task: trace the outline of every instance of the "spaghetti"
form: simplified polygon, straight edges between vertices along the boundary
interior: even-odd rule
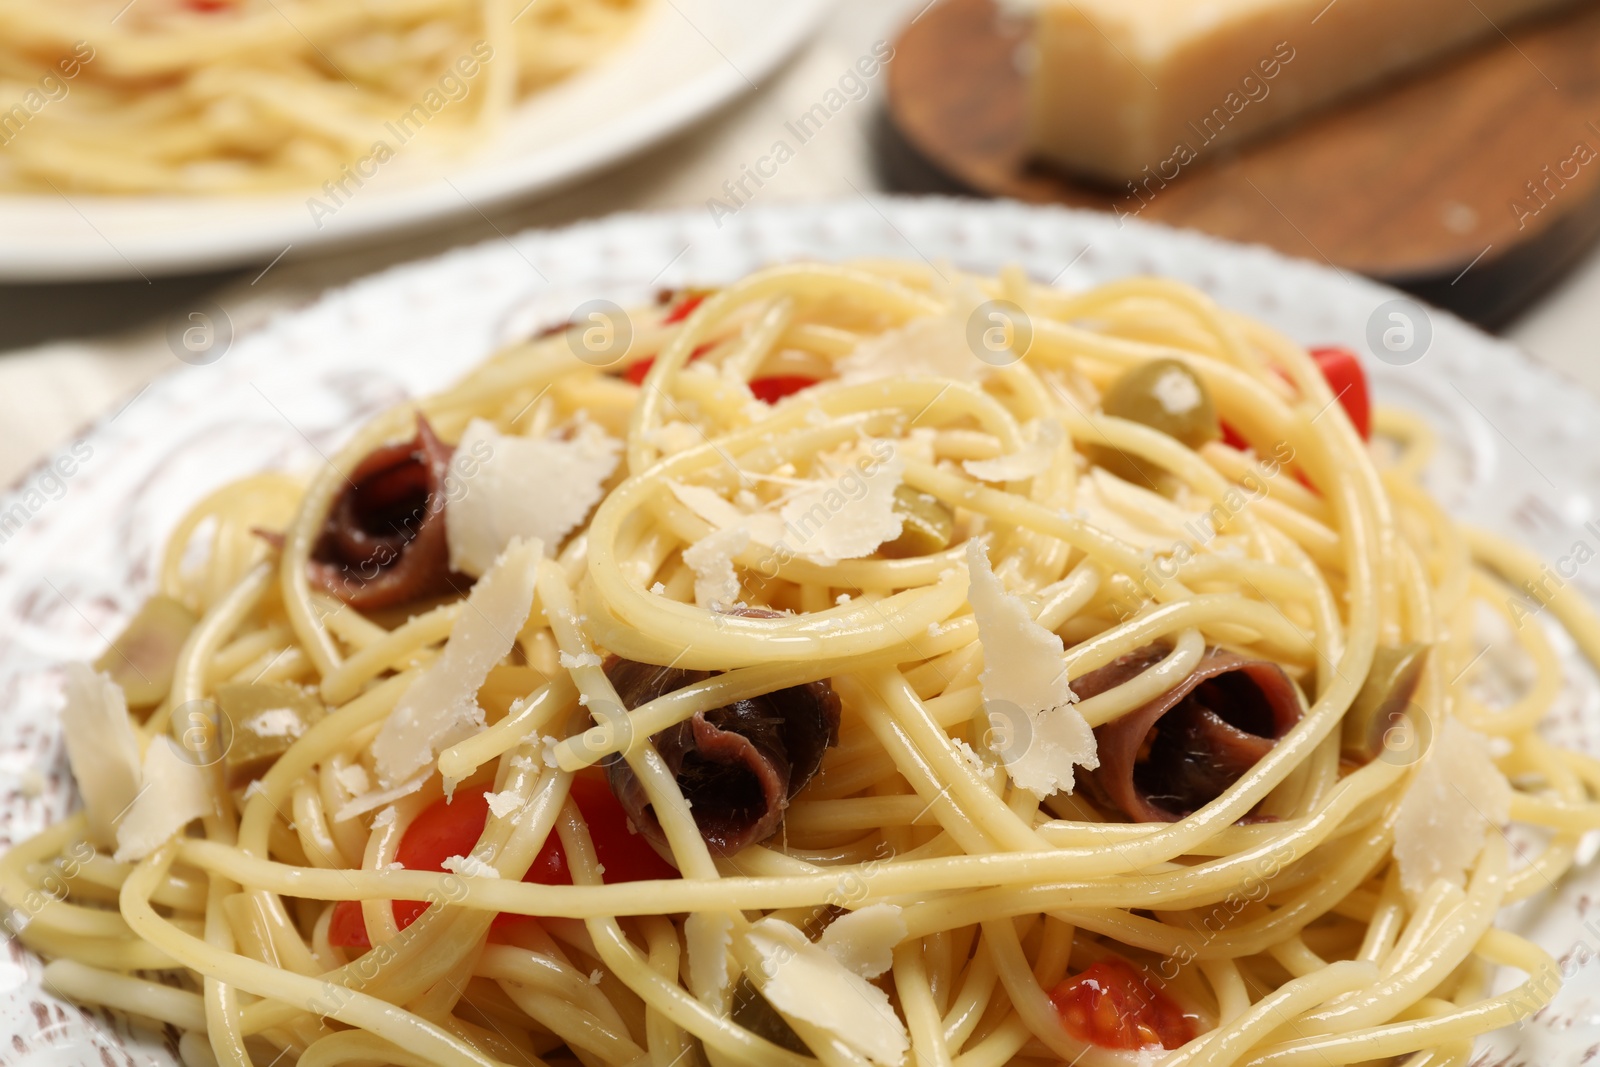
[[[461,155],[487,139],[517,101],[594,62],[621,39],[642,10],[642,0],[436,0],[391,4],[257,0],[85,0],[42,7],[24,0],[0,2],[0,189],[120,194],[268,192],[289,189],[325,189],[333,207],[398,154],[411,169]]]
[[[1415,480],[1431,443],[1417,420],[1379,410],[1372,428],[1392,449],[1363,441],[1365,383],[1341,401],[1326,379],[1354,373],[1352,357],[1302,348],[1174,283],[1140,278],[1068,295],[1021,277],[947,279],[918,265],[787,265],[635,312],[627,352],[590,351],[579,323],[497,354],[449,390],[366,425],[308,482],[268,473],[213,493],[179,525],[161,566],[159,596],[102,667],[172,679],[149,693],[79,669],[68,708],[113,707],[95,743],[72,751],[87,806],[0,860],[0,894],[58,992],[177,1027],[186,1064],[337,1063],[829,1064],[1327,1065],[1402,1058],[1407,1067],[1465,1065],[1477,1036],[1531,1015],[1560,985],[1554,960],[1494,923],[1497,911],[1558,879],[1600,817],[1600,763],[1539,738],[1560,674],[1544,629],[1513,626],[1510,641],[1534,680],[1504,701],[1483,696],[1476,627],[1518,621],[1511,591],[1538,568],[1527,554],[1451,522]],[[116,811],[113,765],[85,771],[131,722],[134,761],[170,763],[163,780]],[[1600,626],[1567,590],[1547,605],[1593,661]],[[1497,824],[1511,819],[1543,833],[1543,851],[1514,865]],[[1526,975],[1509,993],[1489,993],[1498,967]],[[432,567],[397,594],[394,569]]]

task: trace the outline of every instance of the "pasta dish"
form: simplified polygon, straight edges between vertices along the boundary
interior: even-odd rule
[[[267,471],[213,492],[179,523],[158,566],[155,592],[96,663],[67,666],[62,726],[82,808],[0,858],[7,927],[44,958],[49,990],[173,1028],[187,1066],[584,1064],[1302,1067],[1378,1062],[1464,1067],[1478,1036],[1530,1017],[1560,988],[1557,962],[1495,919],[1561,877],[1600,818],[1600,762],[1540,737],[1563,680],[1546,625],[1561,624],[1592,662],[1600,653],[1595,614],[1569,587],[1535,603],[1517,592],[1541,570],[1530,552],[1454,522],[1421,486],[1433,439],[1419,418],[1371,406],[1360,363],[1348,350],[1303,347],[1175,282],[1140,277],[1077,293],[915,263],[771,266],[721,289],[665,292],[653,306],[586,305],[578,318],[491,357],[449,389],[375,419],[309,475]],[[1512,654],[1514,685],[1479,651],[1486,629]]]
[[[330,209],[400,156],[399,168],[427,169],[435,160],[458,157],[486,139],[518,100],[592,63],[621,39],[643,8],[644,0],[424,0],[378,4],[347,0],[80,0],[43,5],[26,0],[0,0],[0,190],[116,194],[208,194],[320,189]]]

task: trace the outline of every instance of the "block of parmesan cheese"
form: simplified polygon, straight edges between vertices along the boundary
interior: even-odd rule
[[[1030,134],[1034,155],[1078,173],[1113,182],[1176,178],[1182,168],[1218,146],[1238,142],[1476,40],[1493,36],[1519,19],[1570,4],[1569,0],[1038,0],[1021,5],[1036,12],[1030,95]]]

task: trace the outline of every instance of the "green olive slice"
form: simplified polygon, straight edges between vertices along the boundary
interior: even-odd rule
[[[901,484],[894,491],[895,510],[903,519],[901,534],[894,540],[881,545],[879,554],[887,558],[904,558],[926,556],[945,549],[950,545],[954,532],[954,516],[950,509],[935,497]]]
[[[1103,399],[1103,410],[1108,415],[1141,423],[1172,437],[1191,448],[1196,448],[1222,435],[1214,402],[1202,382],[1188,366],[1174,359],[1157,359],[1142,364],[1124,373],[1110,388]]]
[[[170,690],[177,657],[197,622],[196,616],[177,600],[157,594],[149,599],[94,664],[96,669],[105,673],[123,689],[129,709],[146,712],[162,702]]]
[[[217,688],[214,698],[231,732],[231,741],[223,758],[229,784],[236,787],[260,777],[297,740],[326,715],[326,708],[314,692],[292,684],[225,684]]]
[[[1364,683],[1343,719],[1343,747],[1346,755],[1363,763],[1375,758],[1383,751],[1387,732],[1398,726],[1419,684],[1429,649],[1427,644],[1414,642],[1399,646],[1378,646],[1372,664]]]

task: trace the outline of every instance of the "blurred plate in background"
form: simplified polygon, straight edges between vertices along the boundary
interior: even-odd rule
[[[269,197],[104,197],[85,195],[0,196],[0,281],[39,281],[145,277],[269,261],[289,249],[341,243],[478,211],[514,198],[552,191],[668,137],[730,100],[751,90],[808,37],[831,0],[657,0],[629,40],[591,67],[524,100],[495,138],[441,176],[387,166],[330,213],[312,210],[309,199],[322,193],[312,188]]]

